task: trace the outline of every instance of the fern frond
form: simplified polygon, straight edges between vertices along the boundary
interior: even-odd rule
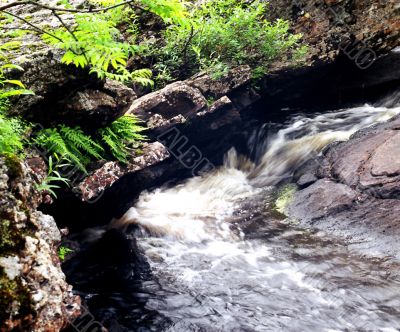
[[[87,163],[87,159],[86,159],[72,146],[67,143],[55,127],[51,129],[44,129],[38,132],[35,139],[34,138],[34,143],[41,147],[45,149],[51,154],[61,156],[61,158],[66,160],[70,162],[76,166],[85,173],[86,171],[85,164]]]
[[[112,123],[107,127],[100,130],[101,139],[108,147],[111,153],[115,158],[121,162],[126,163],[128,159],[129,153],[129,146],[136,142],[146,140],[146,136],[139,133],[147,129],[140,125],[140,120],[132,115],[124,115]]]
[[[84,133],[79,127],[71,128],[64,125],[60,125],[59,128],[60,133],[67,144],[71,148],[73,148],[83,155],[86,154],[98,160],[102,158],[102,154],[104,151],[102,147],[97,143],[89,136]]]
[[[100,132],[101,137],[103,141],[108,147],[113,156],[118,160],[123,163],[126,163],[128,158],[128,154],[127,150],[124,145],[120,140],[118,136],[113,132],[111,128],[108,127],[103,129]]]

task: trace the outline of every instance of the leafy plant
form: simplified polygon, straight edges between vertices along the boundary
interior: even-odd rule
[[[182,75],[187,76],[199,70],[205,70],[214,78],[220,77],[226,73],[229,68],[239,65],[246,64],[257,70],[257,74],[266,73],[271,63],[278,58],[286,58],[291,61],[298,61],[298,57],[304,56],[305,48],[301,48],[302,53],[297,51],[301,46],[299,42],[302,36],[289,33],[289,22],[279,19],[274,22],[270,22],[265,19],[268,3],[260,0],[251,1],[231,0],[209,0],[198,6],[194,6],[190,13],[189,24],[177,25],[172,25],[167,28],[164,34],[165,46],[161,48],[157,44],[151,50],[151,54],[155,55],[159,62],[163,63],[175,77]]]
[[[34,140],[34,143],[45,149],[51,154],[59,156],[63,159],[80,169],[81,171],[86,172],[86,165],[93,159],[102,159],[103,148],[88,135],[87,135],[78,127],[73,128],[62,125],[57,126],[59,127],[44,129],[38,132]]]
[[[6,53],[18,48],[20,44],[17,42],[8,42],[0,45],[0,112],[3,112],[8,109],[9,106],[8,99],[13,96],[24,95],[31,95],[34,93],[30,90],[28,90],[20,80],[7,79],[7,74],[12,70],[23,71],[23,68],[17,65],[9,63]]]
[[[58,250],[58,255],[61,261],[64,261],[66,256],[67,255],[73,252],[75,250],[73,250],[69,248],[64,246],[60,246]]]
[[[9,118],[4,115],[0,113],[0,154],[17,154],[21,152],[23,148],[23,136],[27,129],[27,126],[24,122],[17,118]]]
[[[141,126],[139,120],[135,117],[131,115],[124,115],[109,126],[100,130],[99,133],[102,140],[108,148],[111,153],[115,158],[121,162],[126,163],[128,158],[129,152],[129,147],[136,142],[144,141],[146,137],[139,133],[145,130],[145,128]]]
[[[130,151],[130,147],[133,143],[141,141],[145,139],[145,135],[139,134],[146,129],[141,126],[139,120],[135,117],[131,115],[124,115],[106,127],[99,130],[97,136],[101,139],[97,139],[85,133],[78,127],[73,128],[63,125],[59,125],[55,128],[49,128],[40,130],[34,139],[34,143],[46,150],[52,155],[58,156],[85,173],[87,172],[86,167],[89,162],[102,159],[107,158],[107,154],[122,162],[126,162]]]
[[[76,23],[77,25],[73,32],[63,27],[56,30],[52,33],[54,37],[50,35],[44,35],[43,38],[51,44],[66,51],[61,61],[66,64],[73,64],[78,67],[82,67],[91,66],[91,72],[96,73],[99,78],[108,78],[124,82],[130,81],[139,83],[143,85],[152,85],[151,76],[151,71],[147,69],[136,70],[131,72],[126,69],[128,57],[136,54],[140,50],[139,46],[117,41],[121,36],[119,31],[116,26],[117,22],[110,19],[108,14],[80,14],[75,16]]]
[[[13,96],[32,94],[34,93],[26,88],[19,80],[8,79],[7,75],[10,70],[15,70],[22,71],[23,69],[19,66],[9,63],[5,52],[17,48],[20,44],[12,42],[0,44],[0,153],[18,154],[23,149],[23,137],[28,128],[27,124],[18,118],[15,117],[11,118],[6,115],[6,113],[9,107],[9,98]]]
[[[142,69],[130,71],[126,68],[128,59],[140,53],[144,48],[136,42],[138,29],[135,24],[135,14],[131,7],[118,0],[90,0],[91,3],[105,7],[111,6],[116,7],[103,12],[75,14],[76,26],[72,29],[65,25],[47,34],[42,35],[45,41],[66,51],[61,62],[83,68],[89,66],[92,73],[96,73],[98,77],[102,79],[106,77],[112,79],[124,82],[134,82],[146,86],[153,86],[152,73],[149,69]],[[179,0],[141,0],[132,5],[160,16],[164,21],[170,23],[174,22],[185,25],[186,12],[183,3]],[[117,26],[123,22],[128,22],[130,26],[129,30],[130,34],[129,43],[123,41],[123,37]]]
[[[54,165],[53,162],[52,156],[49,156],[48,161],[48,174],[41,184],[37,185],[37,189],[40,191],[46,191],[50,193],[53,197],[57,198],[57,196],[55,192],[54,193],[54,189],[60,188],[60,186],[53,183],[56,182],[61,182],[67,185],[69,185],[70,180],[62,176],[56,169],[61,168],[67,166],[67,164],[60,164],[59,161],[60,161],[57,155],[54,156],[57,158],[58,163]]]

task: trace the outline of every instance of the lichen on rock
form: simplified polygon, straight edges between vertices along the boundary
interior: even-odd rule
[[[25,163],[21,162],[15,157],[9,157],[0,156],[0,163],[0,274],[0,311],[1,331],[25,331],[29,330],[38,331],[58,331],[69,324],[79,313],[79,297],[73,295],[71,287],[66,282],[57,255],[57,246],[61,238],[60,233],[53,218],[36,210],[41,201],[41,195],[36,189],[32,171]]]

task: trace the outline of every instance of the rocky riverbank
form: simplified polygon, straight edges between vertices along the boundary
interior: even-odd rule
[[[12,113],[50,127],[61,122],[73,126],[77,124],[90,131],[107,124],[126,113],[137,115],[147,124],[149,140],[142,148],[142,155],[132,155],[127,166],[115,161],[94,164],[88,175],[76,182],[73,189],[62,192],[54,204],[46,206],[35,187],[45,176],[42,162],[36,157],[25,162],[0,158],[0,203],[1,229],[0,259],[1,299],[0,318],[2,331],[17,330],[57,331],[68,325],[79,313],[80,298],[73,295],[61,269],[57,251],[62,236],[53,218],[55,217],[59,228],[66,225],[77,230],[105,223],[123,214],[141,191],[180,177],[191,177],[195,162],[209,161],[217,166],[234,141],[239,142],[241,137],[235,136],[246,120],[248,109],[261,99],[277,109],[314,97],[336,103],[344,90],[336,88],[347,82],[347,95],[366,93],[364,84],[381,92],[400,77],[389,60],[379,69],[379,61],[363,72],[356,65],[363,51],[371,49],[378,57],[399,45],[398,26],[399,6],[395,1],[292,1],[275,1],[271,9],[271,18],[282,17],[290,20],[295,31],[303,33],[304,42],[310,45],[310,53],[303,67],[291,68],[283,61],[274,65],[257,92],[252,85],[250,69],[246,65],[234,69],[217,81],[202,72],[184,81],[173,83],[160,90],[148,94],[112,81],[100,81],[87,72],[60,63],[61,54],[28,34],[16,60],[25,70],[14,75],[35,92],[35,96],[24,96],[13,105]],[[399,209],[400,167],[398,163],[400,124],[398,120],[357,133],[349,142],[331,146],[326,152],[320,164],[303,175],[302,190],[298,192],[290,209],[290,215],[304,224],[326,229],[345,236],[358,248],[368,248],[385,254],[398,255],[394,246],[400,235],[397,225]],[[178,155],[164,134],[180,132],[177,139],[190,142],[182,154]],[[50,13],[44,10],[33,16],[33,23],[40,23]],[[127,241],[123,234],[111,235],[108,245],[114,241]],[[382,74],[381,80],[370,80],[378,72]],[[51,216],[37,210],[42,203],[41,209],[50,212]],[[111,272],[114,263],[111,259],[107,266]],[[188,168],[181,162],[184,155],[187,159]],[[127,244],[121,251],[135,249]],[[191,147],[202,148],[200,154]],[[19,13],[29,17],[33,13]],[[95,246],[93,257],[99,252]],[[371,62],[360,62],[364,67]]]
[[[298,183],[302,189],[296,193],[293,201],[289,207],[289,215],[302,225],[319,229],[336,235],[344,239],[354,248],[365,254],[378,254],[384,256],[391,256],[399,259],[399,246],[400,228],[398,224],[400,208],[400,161],[399,157],[400,149],[400,118],[398,117],[387,123],[378,125],[355,133],[348,142],[336,143],[327,148],[322,158],[310,168],[305,167],[304,171],[298,174]],[[310,179],[306,183],[303,179]]]

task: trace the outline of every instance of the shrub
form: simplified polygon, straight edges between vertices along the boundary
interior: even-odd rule
[[[75,14],[75,28],[68,27],[58,14],[58,18],[62,23],[62,27],[43,35],[45,41],[66,51],[61,62],[68,64],[73,64],[78,67],[90,67],[92,73],[96,73],[98,77],[102,79],[106,77],[112,79],[124,82],[134,82],[146,86],[153,86],[153,81],[151,80],[152,72],[148,69],[142,69],[130,71],[126,68],[128,59],[143,51],[143,47],[137,43],[138,29],[135,23],[136,16],[132,8],[125,4],[103,12]],[[136,5],[161,17],[164,21],[169,23],[174,22],[185,25],[185,8],[180,0],[140,0]],[[90,0],[94,4],[106,7],[124,3],[123,1],[113,0]],[[118,28],[123,23],[128,24],[129,42],[124,41],[124,37]]]
[[[253,69],[257,69],[257,74],[265,73],[272,62],[278,58],[286,57],[297,61],[299,42],[301,35],[290,34],[288,22],[279,19],[274,22],[269,22],[264,18],[268,6],[266,2],[259,0],[252,1],[224,0],[211,0],[198,7],[193,7],[190,13],[190,24],[174,25],[168,27],[164,34],[165,46],[161,48],[157,45],[150,50],[169,70],[171,76],[177,77],[182,73],[187,76],[199,70],[205,70],[215,78],[221,77],[230,67],[245,64],[250,65]]]

